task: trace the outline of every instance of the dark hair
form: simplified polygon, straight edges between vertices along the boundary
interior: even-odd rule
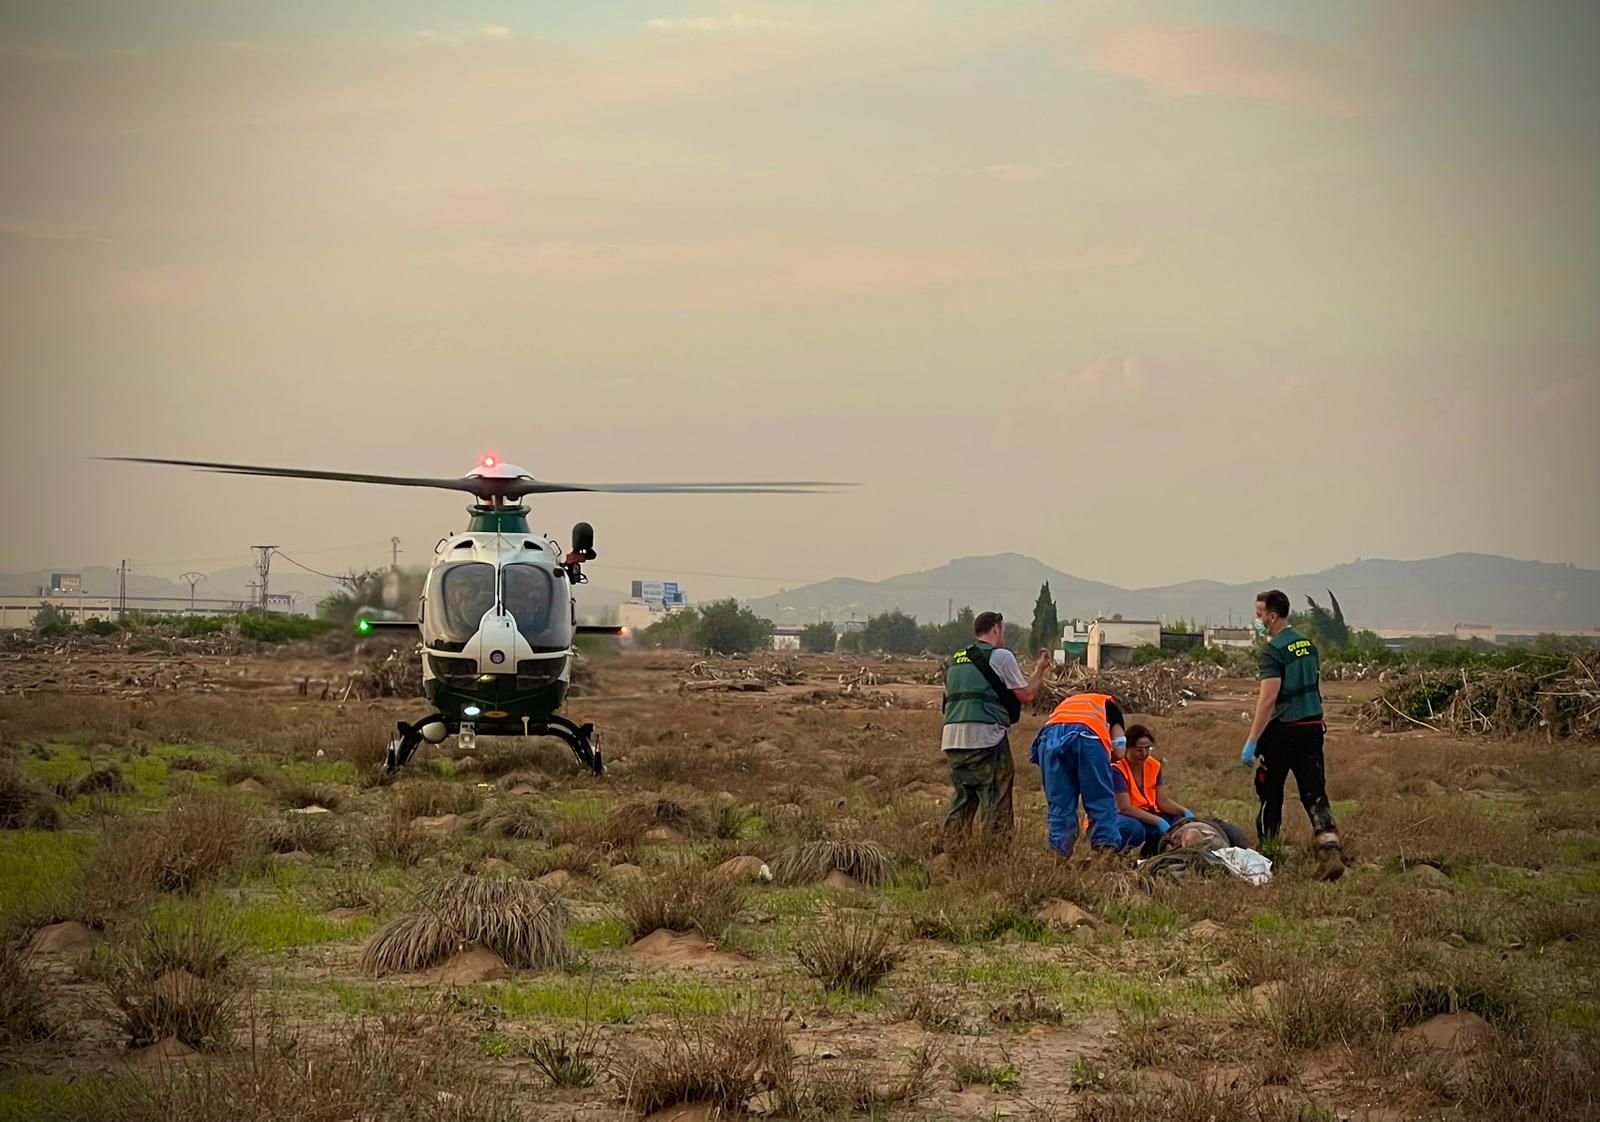
[[[1264,605],[1267,611],[1275,613],[1286,621],[1290,614],[1290,601],[1284,592],[1275,589],[1258,594],[1256,601]]]
[[[1141,724],[1135,724],[1124,730],[1128,746],[1135,746],[1140,739],[1149,738],[1153,745],[1156,741],[1154,733],[1147,727]]]
[[[1002,613],[991,611],[985,611],[976,616],[974,624],[974,633],[976,637],[987,633],[997,626],[1004,623]]]

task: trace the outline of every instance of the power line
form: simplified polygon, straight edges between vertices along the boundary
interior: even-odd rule
[[[354,583],[348,575],[342,576],[326,573],[310,568],[284,553],[280,549],[276,549],[274,554],[293,565],[307,572],[339,583],[343,585],[350,585]]]

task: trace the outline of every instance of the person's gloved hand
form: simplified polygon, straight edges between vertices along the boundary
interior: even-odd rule
[[[1170,828],[1170,824],[1161,815],[1156,815],[1156,820],[1154,824],[1159,834],[1165,835]]]
[[[1241,762],[1244,767],[1251,767],[1256,763],[1257,750],[1257,740],[1251,739],[1246,741],[1241,754]]]
[[[1183,820],[1190,820],[1195,817],[1194,812],[1190,809],[1185,809],[1183,816]]]

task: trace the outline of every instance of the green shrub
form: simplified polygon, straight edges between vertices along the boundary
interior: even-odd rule
[[[239,617],[239,632],[242,637],[256,641],[270,643],[280,643],[314,638],[326,632],[331,626],[327,621],[297,616],[264,615],[259,613],[247,613]]]

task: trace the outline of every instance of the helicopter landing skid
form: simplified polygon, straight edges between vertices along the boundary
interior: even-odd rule
[[[525,727],[524,736],[549,736],[561,740],[569,746],[580,764],[597,776],[605,773],[602,751],[594,741],[594,724],[579,725],[560,715],[551,715],[541,727]],[[384,773],[385,778],[392,777],[407,762],[423,742],[422,728],[427,724],[444,720],[441,714],[434,713],[414,723],[397,722],[395,735],[388,744]]]
[[[604,774],[604,763],[602,753],[598,745],[594,743],[594,727],[592,723],[579,725],[558,714],[552,714],[543,728],[530,728],[526,735],[544,735],[563,740],[572,750],[579,763],[598,776]]]

